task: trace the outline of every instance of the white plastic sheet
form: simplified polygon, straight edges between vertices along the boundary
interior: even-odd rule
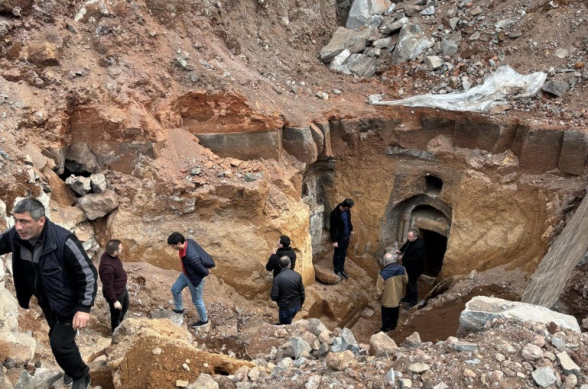
[[[463,111],[491,113],[494,106],[507,104],[507,98],[515,98],[530,97],[537,93],[546,81],[547,74],[543,72],[537,72],[527,75],[521,75],[509,66],[502,66],[486,79],[483,84],[474,87],[465,92],[440,95],[432,94],[420,95],[396,101],[370,101],[370,104],[379,105],[397,105],[417,107],[428,107],[454,111]]]

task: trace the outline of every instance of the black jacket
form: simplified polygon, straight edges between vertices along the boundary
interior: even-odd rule
[[[424,270],[425,251],[424,242],[421,238],[417,238],[416,240],[412,242],[408,241],[402,246],[400,250],[402,253],[402,265],[406,268],[407,272],[412,279],[413,275],[420,276]]]
[[[273,271],[273,277],[275,277],[280,273],[281,269],[279,263],[279,259],[283,256],[288,256],[291,261],[291,269],[294,270],[296,261],[296,254],[290,247],[286,248],[279,247],[276,253],[271,255],[266,265],[266,271]]]
[[[272,301],[276,301],[279,308],[284,310],[303,306],[305,299],[305,293],[301,275],[288,268],[282,270],[274,279],[271,294]]]
[[[186,254],[182,259],[183,267],[187,273],[186,275],[194,287],[198,287],[203,278],[209,274],[209,269],[215,267],[214,261],[206,251],[192,239],[186,239],[187,248]]]
[[[58,320],[70,321],[78,310],[89,313],[94,303],[97,290],[97,272],[77,238],[70,232],[47,219],[40,237],[43,242],[38,264],[25,264],[21,256],[21,252],[28,243],[20,239],[14,227],[4,231],[0,237],[0,255],[12,252],[12,262],[15,288],[18,302],[22,308],[28,309],[31,296],[35,295],[40,305],[50,308]],[[34,268],[35,275],[31,277],[24,273]],[[27,280],[33,280],[34,284],[30,284]]]
[[[330,224],[329,226],[330,238],[332,242],[338,242],[342,240],[345,235],[344,230],[344,223],[342,217],[341,218],[342,212],[340,208],[342,204],[340,203],[333,210],[330,215]],[[349,231],[350,234],[353,230],[353,226],[351,220],[351,213],[348,209],[345,211],[348,215]]]

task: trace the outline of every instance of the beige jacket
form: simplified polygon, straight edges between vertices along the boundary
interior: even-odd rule
[[[404,289],[408,282],[408,276],[404,267],[397,263],[392,263],[380,271],[377,281],[375,298],[383,307],[392,308],[398,307],[403,294]]]

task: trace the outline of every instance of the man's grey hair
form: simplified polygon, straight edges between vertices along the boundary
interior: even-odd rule
[[[382,264],[384,267],[390,264],[398,262],[397,261],[397,255],[390,253],[385,253],[382,259]]]
[[[290,266],[291,265],[291,261],[289,257],[287,256],[282,256],[279,261],[279,264],[281,268],[286,268]]]
[[[12,214],[19,213],[17,214],[28,213],[34,221],[39,221],[41,217],[45,217],[45,208],[40,201],[33,198],[25,198],[15,205],[13,209]]]
[[[418,238],[419,236],[418,231],[415,229],[411,229],[407,232],[410,233],[412,232],[414,234],[412,235]]]

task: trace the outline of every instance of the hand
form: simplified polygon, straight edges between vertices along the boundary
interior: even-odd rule
[[[335,242],[332,244],[334,248],[338,248],[338,242]]]
[[[395,254],[401,254],[401,251],[397,251],[399,250],[395,251]]]
[[[403,255],[399,255],[398,258],[398,260],[402,261]]]
[[[118,310],[122,310],[122,306],[120,302],[118,301],[117,300],[114,304],[114,308]]]
[[[350,236],[353,236],[354,235],[354,231],[351,231],[350,234]]]
[[[78,311],[74,316],[72,323],[73,330],[74,329],[81,329],[86,327],[89,321],[90,317],[90,313],[82,312],[83,311]]]

